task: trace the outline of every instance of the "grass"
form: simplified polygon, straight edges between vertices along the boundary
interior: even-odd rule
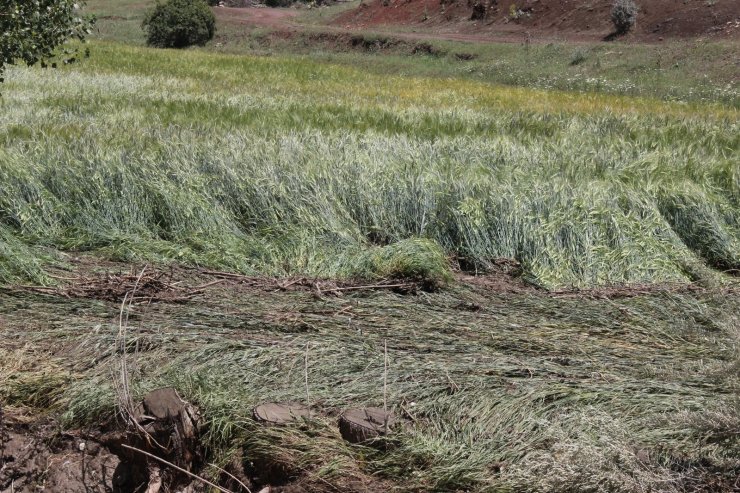
[[[390,292],[345,292],[343,297],[299,289],[275,291],[218,283],[188,303],[136,306],[130,315],[129,356],[135,399],[160,386],[173,386],[203,411],[208,459],[224,466],[239,457],[258,477],[269,467],[315,491],[687,491],[732,488],[739,472],[740,312],[736,275],[740,265],[740,138],[736,94],[705,86],[689,77],[675,85],[640,81],[636,90],[531,82],[529,65],[515,48],[485,47],[475,61],[449,63],[456,44],[440,57],[323,52],[263,56],[216,53],[211,50],[167,51],[95,40],[88,61],[54,71],[14,67],[6,74],[0,111],[0,401],[35,414],[52,413],[66,429],[94,427],[113,418],[119,303],[33,294],[8,286],[21,283],[49,284],[84,273],[91,262],[111,269],[110,260],[208,267],[254,275],[379,280],[411,278],[438,289],[408,297]],[[336,427],[336,414],[350,407],[383,404],[385,345],[389,359],[387,402],[405,423],[381,450],[344,443]],[[550,289],[648,283],[625,297],[607,296],[609,289],[578,294],[524,289],[505,294],[490,285],[455,282],[450,268],[457,265],[479,273],[498,269],[502,259],[517,259],[526,283]],[[295,426],[264,428],[252,421],[252,406],[265,401],[304,401],[303,363],[309,347],[308,381],[315,418]],[[137,12],[134,3],[89,2],[130,20],[106,19],[100,37],[132,41]],[[530,54],[571,71],[588,69],[600,49],[589,49],[575,66],[572,47],[534,46]],[[636,48],[620,68],[602,72],[611,85],[653,48]],[[479,78],[478,71],[499,48],[507,65]],[[201,272],[176,269],[184,286],[206,284]],[[693,70],[678,68],[675,80]]]
[[[205,442],[212,460],[227,462],[238,452],[263,475],[266,465],[310,486],[310,491],[358,490],[383,480],[403,491],[686,491],[694,485],[731,485],[738,470],[738,360],[737,293],[661,291],[629,298],[599,299],[548,296],[540,293],[499,294],[484,287],[464,286],[412,297],[383,292],[360,296],[319,298],[307,291],[274,292],[235,287],[219,288],[185,305],[158,304],[134,310],[129,334],[135,398],[158,386],[171,385],[200,407],[207,421]],[[51,407],[64,413],[65,427],[92,426],[112,416],[114,400],[110,380],[115,368],[116,303],[0,293],[0,315],[6,322],[3,334],[19,346],[0,360],[5,367],[21,360],[22,373],[0,382],[0,394],[15,405]],[[388,344],[388,404],[406,423],[383,451],[348,444],[339,437],[335,414],[354,405],[383,405],[384,347]],[[303,367],[306,344],[309,348],[308,378],[315,419],[299,426],[264,428],[252,421],[251,408],[262,401],[305,400]],[[66,350],[40,358],[50,340]]]
[[[85,9],[96,16],[96,21],[92,35],[95,39],[123,42],[130,44],[145,45],[146,37],[141,27],[146,10],[154,5],[155,1],[139,0],[124,0],[113,2],[109,0],[87,0]]]
[[[294,54],[309,55],[313,59],[356,68],[382,76],[399,75],[462,79],[520,87],[642,96],[666,100],[704,102],[720,102],[737,108],[740,103],[735,56],[738,43],[731,41],[710,41],[702,39],[685,41],[668,41],[658,44],[623,43],[581,43],[577,46],[561,41],[525,43],[473,43],[442,41],[402,41],[391,32],[365,31],[346,33],[326,32],[326,22],[357,3],[340,3],[333,6],[301,10],[292,22],[302,25],[301,33],[275,35],[270,29],[256,27],[219,15],[216,38],[209,46],[209,50],[226,53],[275,55]],[[88,0],[87,9],[98,17],[94,38],[144,46],[145,37],[140,25],[145,11],[153,2],[137,0]],[[414,55],[414,49],[420,43],[432,46],[437,56]],[[378,41],[385,47],[379,50],[371,43],[351,43],[352,37]],[[576,52],[580,55],[578,64],[572,64]]]
[[[421,237],[436,244],[447,254],[482,272],[500,257],[519,260],[529,282],[549,288],[644,282],[723,281],[720,272],[738,270],[740,229],[737,110],[723,105],[678,104],[640,98],[504,87],[463,80],[378,75],[300,57],[244,57],[192,51],[158,51],[97,42],[92,46],[93,58],[76,68],[49,72],[25,69],[11,70],[2,103],[0,205],[4,258],[0,274],[5,282],[20,278],[43,279],[44,248],[101,252],[117,260],[175,261],[254,274],[373,278],[390,268],[356,260],[365,252]]]
[[[326,37],[320,36],[321,28],[307,27],[307,33],[286,37],[258,30],[246,34],[235,26],[224,25],[217,37],[219,44],[214,50],[231,53],[293,53],[309,55],[313,58],[355,67],[378,74],[394,75],[401,74],[443,78],[455,78],[520,87],[642,96],[672,101],[720,102],[737,107],[740,101],[732,54],[736,49],[735,42],[673,41],[658,45],[593,43],[574,48],[572,44],[561,41],[531,44],[494,42],[484,44],[441,41],[402,41],[389,32],[364,32]],[[435,55],[422,55],[416,48],[425,45],[431,46]],[[586,57],[573,64],[576,52]],[[359,37],[376,43],[352,42]]]

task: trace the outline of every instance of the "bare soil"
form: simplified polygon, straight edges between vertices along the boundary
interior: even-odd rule
[[[61,434],[52,421],[32,417],[18,410],[6,409],[0,420],[0,492],[28,493],[41,490],[60,492],[76,492],[81,491],[93,493],[133,491],[133,485],[127,485],[128,478],[119,458],[97,443],[68,433]]]
[[[740,39],[740,8],[734,0],[687,0],[679,2],[672,0],[655,0],[638,2],[640,9],[636,29],[624,36],[615,39],[610,18],[611,0],[524,0],[514,3],[497,0],[371,0],[336,16],[323,25],[307,26],[296,21],[301,11],[295,8],[235,7],[218,7],[213,10],[221,24],[268,29],[273,36],[284,40],[307,34],[306,42],[363,48],[353,41],[365,31],[385,32],[394,39],[414,46],[420,42],[440,40],[476,43],[503,42],[530,42],[540,43],[556,41],[589,42],[617,39],[632,42],[658,42],[669,39],[702,38],[722,40]],[[511,5],[516,5],[516,15],[512,16]]]
[[[379,27],[413,29],[419,33],[435,32],[435,37],[471,41],[514,38],[520,41],[523,35],[537,38],[591,41],[604,40],[614,32],[610,19],[611,0],[524,0],[513,2],[490,0],[371,0],[334,18],[333,24],[348,29],[370,29]],[[626,40],[654,42],[669,38],[685,38],[706,37],[716,39],[738,39],[740,35],[740,4],[734,0],[682,0],[645,0],[637,2],[639,9],[637,24],[632,32],[625,36]]]
[[[249,7],[245,8],[231,7],[219,7],[214,9],[216,16],[219,21],[235,24],[239,24],[283,30],[289,30],[296,29],[297,25],[291,21],[298,15],[299,11],[294,9],[278,8]]]

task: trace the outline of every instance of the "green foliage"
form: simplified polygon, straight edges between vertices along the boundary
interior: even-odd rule
[[[0,0],[0,82],[3,82],[3,72],[6,65],[11,65],[21,60],[30,66],[39,63],[43,66],[56,55],[60,54],[64,63],[74,62],[79,55],[77,49],[66,49],[59,53],[58,48],[70,39],[84,40],[86,35],[90,33],[93,18],[81,16],[79,10],[84,1],[76,0]],[[55,61],[51,66],[56,66]]]
[[[7,390],[0,388],[0,395],[6,403],[13,405],[20,405],[33,407],[42,410],[46,410],[54,405],[55,401],[59,400],[63,394],[65,385],[70,381],[69,376],[59,369],[55,368],[54,372],[35,374],[30,374],[26,373],[17,375],[10,379]]]
[[[287,52],[310,56],[314,61],[327,60],[334,64],[354,66],[371,73],[395,77],[400,74],[474,80],[521,87],[618,94],[684,101],[719,102],[740,107],[740,86],[734,65],[726,62],[735,56],[736,48],[733,43],[708,39],[701,43],[689,43],[677,40],[656,44],[633,44],[617,57],[613,56],[613,47],[603,43],[579,44],[588,54],[588,63],[570,66],[575,46],[564,42],[529,44],[525,58],[518,44],[493,42],[476,44],[439,41],[431,43],[435,50],[446,55],[431,57],[410,57],[415,42],[383,43],[383,56],[377,56],[362,43],[348,50],[345,43],[329,36],[322,41],[310,29],[285,39],[270,35],[268,30],[252,29],[245,38],[241,24],[225,22],[219,25],[219,43],[213,45],[214,50],[246,55],[258,52],[264,54],[283,55]],[[148,7],[140,0],[92,0],[87,3],[99,18],[96,27],[97,38],[139,45],[146,40],[140,24]],[[339,2],[328,9],[308,9],[300,13],[301,23],[323,24],[329,16],[351,7],[353,3]],[[673,66],[660,68],[658,60],[674,60]]]
[[[636,23],[638,8],[633,0],[615,0],[612,7],[611,14],[611,19],[618,34],[623,34],[628,32]]]
[[[44,274],[42,263],[44,256],[27,245],[15,235],[12,229],[3,224],[2,214],[0,212],[0,284],[7,283],[19,279],[24,279],[39,283],[44,283],[50,281]]]
[[[168,0],[164,3],[159,3],[148,12],[142,25],[147,34],[147,44],[161,48],[182,48],[194,45],[204,45],[215,35],[215,17],[205,0]]]

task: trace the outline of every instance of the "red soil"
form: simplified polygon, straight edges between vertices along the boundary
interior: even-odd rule
[[[343,13],[334,20],[335,25],[350,29],[359,28],[376,28],[384,26],[406,26],[418,32],[430,31],[441,34],[475,35],[488,35],[493,38],[520,35],[542,38],[564,38],[578,40],[602,40],[614,30],[610,20],[611,0],[367,0],[357,8]],[[704,37],[731,39],[740,39],[740,0],[638,0],[639,13],[636,28],[625,37],[630,40],[657,41],[667,38]],[[478,17],[474,20],[474,11]]]

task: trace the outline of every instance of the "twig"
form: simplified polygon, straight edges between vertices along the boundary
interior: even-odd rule
[[[185,469],[181,468],[170,462],[162,458],[150,453],[145,451],[125,444],[121,444],[121,446],[127,449],[141,453],[179,471],[186,474],[208,486],[215,488],[220,491],[224,493],[235,493],[217,485]]]
[[[203,273],[209,275],[214,275],[212,276],[231,278],[235,279],[254,280],[254,278],[240,274],[233,273],[220,271],[204,270]]]
[[[50,292],[51,293],[55,293],[58,291],[56,288],[40,286],[18,285],[17,285],[13,287],[15,287],[19,289],[23,289],[27,290],[38,291],[44,293]]]
[[[309,348],[310,342],[306,342],[306,348],[304,364],[305,387],[306,393],[306,404],[308,411],[308,415],[309,419],[311,418],[310,397],[309,393],[308,378],[308,364]]]
[[[388,365],[387,342],[387,339],[384,340],[384,371],[383,394],[383,402],[384,412],[388,413],[387,412],[387,379]]]
[[[59,280],[79,281],[82,278],[78,277],[69,277],[59,276],[51,274],[47,274],[48,277]]]
[[[325,289],[326,292],[339,291],[365,290],[368,289],[385,289],[405,287],[412,287],[414,283],[402,283],[400,284],[380,284],[372,285],[356,286],[340,287],[328,289]]]
[[[387,376],[388,366],[387,343],[387,339],[384,339],[384,380],[383,395],[384,417],[384,423],[383,427],[384,433],[388,433],[388,427],[389,415],[387,411]]]
[[[399,404],[400,407],[410,419],[414,422],[416,422],[417,421],[413,414],[402,404]]]
[[[284,284],[279,283],[278,285],[279,289],[284,290],[293,285],[300,282],[305,281],[305,279],[303,278],[298,278],[300,279],[296,279]]]
[[[3,432],[4,418],[4,417],[2,405],[0,402],[0,458],[4,457],[5,447],[5,436]]]
[[[146,264],[137,277],[132,290],[126,293],[122,302],[119,314],[119,331],[116,337],[116,344],[118,347],[120,341],[121,358],[120,375],[120,382],[121,386],[117,388],[117,395],[122,411],[123,416],[128,425],[138,429],[148,441],[152,442],[161,448],[165,448],[155,440],[138,422],[133,415],[134,411],[133,401],[131,395],[129,373],[127,361],[127,347],[126,338],[131,307],[133,303],[135,294],[141,280],[147,268]],[[124,311],[127,313],[124,320]],[[126,307],[128,301],[128,310]]]
[[[119,404],[126,413],[124,416],[127,422],[130,418],[129,408],[134,406],[128,402],[129,393],[127,388],[128,374],[126,359],[126,328],[123,315],[128,299],[129,293],[126,293],[122,302],[119,313],[119,328],[116,340],[117,349],[121,351],[120,370],[120,382],[122,387],[117,396],[119,400]]]
[[[248,492],[246,493],[251,493],[251,492],[250,488],[235,476],[232,474],[213,463],[209,463],[207,464],[217,469],[221,472],[225,474],[234,480],[240,485]]]
[[[211,286],[227,281],[227,279],[219,279],[215,280],[200,286],[192,288],[192,291],[196,292],[204,289]]]

